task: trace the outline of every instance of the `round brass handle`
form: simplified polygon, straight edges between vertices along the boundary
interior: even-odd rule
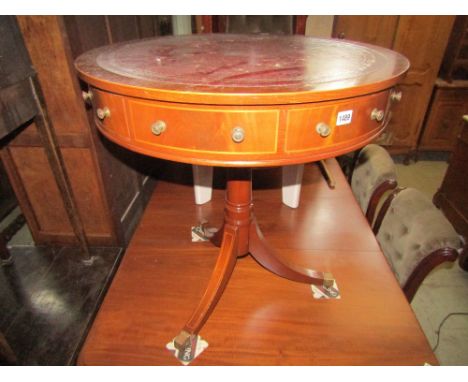
[[[371,119],[373,120],[377,120],[375,121],[380,122],[384,119],[385,113],[383,110],[380,110],[376,108],[372,110],[371,115]]]
[[[320,136],[324,138],[330,135],[331,131],[331,129],[329,125],[323,122],[321,122],[316,125],[316,131]]]
[[[232,131],[232,132],[231,136],[233,141],[236,143],[241,143],[245,138],[245,132],[243,128],[239,127],[235,127]]]
[[[338,34],[338,38],[340,39],[344,39],[345,37],[345,32],[341,32]]]
[[[165,122],[161,120],[159,120],[157,121],[151,125],[151,132],[155,135],[159,136],[160,135],[166,130],[167,126]]]
[[[392,91],[390,97],[391,101],[396,102],[402,101],[401,100],[402,96],[402,92],[400,91]]]
[[[99,108],[96,110],[96,114],[97,116],[100,120],[104,120],[105,118],[110,117],[111,113],[108,107],[103,107],[105,108]]]
[[[463,115],[462,117],[463,121],[468,122],[468,113],[467,115]]]

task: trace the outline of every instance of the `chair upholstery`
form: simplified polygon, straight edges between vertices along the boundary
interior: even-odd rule
[[[385,192],[395,188],[397,184],[395,166],[393,160],[384,148],[375,144],[369,144],[360,151],[355,164],[351,177],[351,188],[362,210],[368,219],[369,223],[372,223],[378,202]]]
[[[411,300],[419,285],[409,287],[408,284],[416,279],[418,284],[422,283],[423,278],[437,265],[444,261],[454,261],[457,256],[456,250],[461,250],[463,244],[461,238],[440,210],[438,210],[426,196],[416,189],[406,188],[391,195],[391,202],[377,229],[377,239],[381,248],[405,293],[411,289],[407,299]],[[421,272],[418,277],[415,272]],[[432,256],[432,260],[427,259]]]

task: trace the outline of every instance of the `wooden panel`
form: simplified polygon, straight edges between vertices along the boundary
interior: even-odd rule
[[[468,80],[468,16],[464,15],[462,16],[456,16],[456,17],[444,57],[439,75],[444,79],[450,81],[454,79],[463,80]]]
[[[364,42],[389,48],[392,48],[395,34],[398,23],[399,16],[336,16],[333,37],[338,38],[342,38],[351,40]]]
[[[445,88],[438,88],[435,93],[430,109],[430,113],[423,132],[418,149],[424,149],[443,150],[452,151],[456,142],[457,137],[461,131],[463,124],[462,116],[468,112],[468,88],[455,89]]]
[[[64,23],[67,33],[71,51],[74,58],[88,50],[105,45],[109,43],[109,35],[105,16],[63,16]]]
[[[117,16],[106,16],[106,21],[108,24],[108,29],[110,32],[110,39],[109,43],[116,43],[129,40],[135,39],[139,37],[139,31],[137,21],[137,16],[124,16],[121,15]]]
[[[22,37],[20,33],[14,16],[10,16],[0,15],[0,36],[2,36],[0,43],[0,88],[4,88],[22,81],[32,75],[34,71],[31,67],[30,62],[26,48],[24,46]]]
[[[17,19],[33,64],[39,75],[39,80],[45,96],[48,113],[52,121],[57,134],[73,132],[87,134],[88,127],[76,76],[70,58],[70,52],[61,18],[57,16],[18,16]]]
[[[25,214],[34,237],[38,244],[50,243],[59,244],[75,243],[74,235],[70,224],[57,186],[50,168],[43,147],[29,147],[11,146],[8,150],[11,156],[20,183],[15,186],[22,188],[24,193],[23,199],[21,190],[15,190],[20,200],[22,207],[29,205],[29,212]],[[112,234],[101,193],[100,194],[95,174],[89,171],[91,157],[88,149],[69,148],[62,150],[81,218],[90,243],[96,245],[107,245],[115,241]],[[28,200],[23,200],[24,196]]]
[[[152,37],[156,35],[157,35],[156,30],[156,20],[155,16],[137,16],[138,27],[139,31],[139,37],[141,38],[145,38]]]
[[[8,16],[0,15],[0,121],[0,139],[4,138],[8,134],[29,120],[37,113],[37,109],[32,92],[29,79],[34,73],[28,55],[27,51],[23,44],[22,37],[14,16]]]
[[[468,124],[465,124],[458,139],[442,184],[440,188],[434,197],[434,203],[443,210],[444,213],[453,225],[457,232],[467,238],[468,238],[468,143]],[[465,257],[463,261],[465,268],[468,269],[468,264]]]
[[[89,149],[67,148],[62,148],[62,153],[66,167],[75,197],[78,209],[84,226],[85,232],[100,236],[111,236],[111,231],[101,189],[98,184],[98,180],[95,173],[88,170],[93,167],[92,156]]]
[[[10,147],[9,150],[23,187],[26,193],[29,202],[33,210],[33,215],[36,221],[31,224],[32,227],[37,226],[38,231],[43,234],[73,234],[72,228],[69,222],[61,196],[48,162],[44,149],[39,147]],[[35,240],[38,232],[35,233]]]
[[[418,140],[434,84],[454,20],[454,16],[400,16],[393,49],[403,54],[410,60],[411,66],[407,75],[400,85],[403,95],[401,102],[395,107],[392,120],[388,126],[393,136],[393,145],[415,148]]]
[[[29,78],[28,78],[5,88],[0,89],[0,139],[2,139],[25,123],[33,118],[37,113],[37,106],[34,99]]]

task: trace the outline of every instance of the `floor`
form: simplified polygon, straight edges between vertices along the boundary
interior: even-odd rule
[[[121,248],[92,248],[94,262],[91,266],[83,263],[79,248],[64,248],[35,247],[26,224],[10,241],[8,247],[14,263],[0,268],[0,329],[15,354],[17,365],[69,365],[74,364],[79,350],[121,256]],[[16,210],[4,220],[10,220],[20,211]]]
[[[26,225],[9,242],[15,261],[15,266],[8,270],[3,269],[0,273],[0,328],[5,331],[5,322],[9,320],[10,340],[14,341],[11,346],[21,346],[25,349],[20,363],[33,365],[46,364],[72,364],[77,348],[81,343],[93,314],[91,311],[96,307],[120,258],[120,252],[104,256],[98,262],[98,269],[90,278],[81,276],[88,271],[79,265],[80,272],[72,271],[71,264],[79,264],[79,254],[68,249],[54,250],[34,247],[32,238]],[[468,365],[468,315],[449,315],[458,312],[468,313],[468,273],[463,271],[456,263],[441,266],[432,272],[426,279],[413,300],[412,307],[432,347],[436,347],[438,326],[444,321],[435,353],[441,365]],[[421,156],[418,162],[404,165],[400,157],[395,157],[399,185],[417,188],[431,198],[441,183],[447,166],[447,157],[427,154]],[[57,313],[67,311],[82,312],[78,319],[67,314],[62,316],[67,320],[57,321],[56,317],[41,312],[41,304],[53,302]],[[36,344],[30,341],[41,327],[50,329],[55,335],[55,346],[45,337],[41,340],[36,336]],[[5,315],[5,302],[9,299],[13,306],[22,300],[25,307]],[[64,290],[58,295],[53,294],[46,281],[48,279]],[[40,318],[34,326],[28,308],[34,307],[38,313]],[[15,285],[19,287],[16,293],[5,292],[5,284]],[[82,292],[78,302],[73,292],[77,287]],[[65,335],[67,326],[72,329],[72,340]],[[12,219],[20,212],[17,210],[6,219]],[[57,278],[57,273],[65,272],[66,277]],[[23,271],[33,266],[36,272]],[[95,282],[100,285],[92,290],[91,286]],[[0,223],[0,227],[8,222],[6,220]]]
[[[448,316],[439,333],[439,344],[434,351],[441,365],[468,365],[468,272],[463,271],[456,263],[442,265],[435,269],[425,280],[415,296],[411,305],[432,347],[437,346],[437,332],[442,321]],[[431,198],[437,190],[442,181],[448,164],[445,157],[432,154],[421,155],[418,162],[407,165],[402,164],[399,157],[395,158],[397,170],[398,181],[401,186],[417,188]],[[458,312],[467,314],[461,315],[447,315]]]

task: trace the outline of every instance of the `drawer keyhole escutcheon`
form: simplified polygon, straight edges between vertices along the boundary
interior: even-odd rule
[[[316,125],[316,131],[320,136],[324,138],[330,135],[331,131],[331,129],[329,125],[323,122],[321,122]]]
[[[376,108],[372,110],[371,115],[371,120],[376,120],[377,122],[381,122],[384,118],[385,114],[383,110],[380,110]]]
[[[241,143],[245,138],[245,132],[243,128],[239,127],[235,127],[232,131],[232,136],[231,134],[232,140],[236,143]]]
[[[165,122],[161,120],[159,120],[157,121],[151,125],[151,132],[155,135],[159,136],[160,135],[165,131],[167,127]]]
[[[97,116],[100,120],[104,120],[106,118],[110,117],[111,113],[108,107],[103,107],[105,108],[98,108],[96,111]]]

